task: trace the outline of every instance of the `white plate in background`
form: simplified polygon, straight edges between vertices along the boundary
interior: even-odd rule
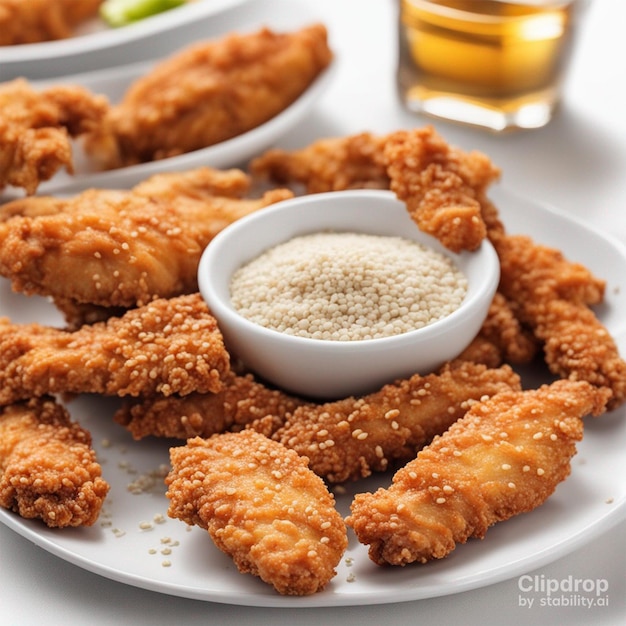
[[[136,442],[110,419],[118,401],[84,396],[68,404],[74,418],[91,431],[105,478],[112,485],[100,520],[91,529],[49,529],[39,522],[23,519],[7,510],[0,510],[0,521],[47,551],[82,568],[120,582],[166,594],[228,604],[273,607],[349,606],[392,603],[449,595],[510,579],[556,560],[603,534],[626,517],[626,455],[626,406],[597,418],[586,418],[586,433],[572,464],[572,473],[540,508],[491,527],[483,540],[471,540],[440,561],[403,567],[378,567],[369,560],[366,550],[350,532],[350,544],[336,576],[325,590],[311,597],[282,597],[254,576],[239,574],[230,559],[216,548],[205,532],[166,517],[168,503],[161,478],[169,463],[168,448],[181,442],[148,439]],[[528,233],[538,242],[560,248],[570,260],[583,263],[607,282],[606,301],[596,312],[618,341],[622,354],[626,354],[626,251],[623,245],[565,214],[498,188],[493,194],[509,233]],[[11,293],[8,282],[0,278],[0,314],[16,320],[59,324],[59,313],[45,300]],[[389,484],[389,475],[380,475],[348,485],[347,493],[337,496],[338,509],[346,515],[353,494]],[[152,487],[135,495],[128,486],[153,482]]]
[[[106,171],[97,171],[81,151],[79,142],[75,143],[74,152],[75,171],[72,176],[62,169],[51,179],[39,185],[37,193],[43,195],[58,193],[70,193],[88,188],[128,188],[157,173],[168,171],[182,171],[204,166],[224,169],[245,165],[248,160],[268,148],[278,139],[306,118],[331,82],[335,73],[334,63],[325,69],[298,99],[271,119],[251,130],[217,144],[173,157]],[[95,93],[107,95],[112,103],[120,99],[129,85],[137,78],[148,72],[153,63],[140,63],[127,66],[64,78],[62,84],[77,84],[85,86]],[[6,196],[24,196],[23,191],[6,189]],[[45,87],[54,83],[47,81],[35,85]]]
[[[94,18],[78,29],[76,36],[67,39],[22,45],[0,46],[0,83],[20,76],[30,79],[41,79],[87,71],[163,56],[194,40],[204,37],[211,20],[220,13],[251,0],[197,0],[197,1],[119,28],[109,28],[98,18]]]

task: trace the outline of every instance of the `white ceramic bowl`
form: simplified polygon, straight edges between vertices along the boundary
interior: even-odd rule
[[[202,255],[198,273],[200,292],[216,317],[228,347],[245,365],[262,378],[289,392],[321,399],[332,399],[368,393],[396,379],[431,372],[459,354],[477,334],[485,318],[499,280],[499,261],[491,244],[485,240],[476,252],[451,253],[432,237],[421,232],[411,219],[404,205],[389,191],[356,190],[302,196],[279,203],[239,220],[225,229],[211,242]],[[460,307],[448,316],[419,329],[390,337],[350,341],[321,340],[289,335],[266,328],[244,318],[232,307],[230,299],[230,283],[232,275],[238,268],[273,246],[297,236],[324,230],[342,231],[405,237],[429,246],[451,258],[468,280],[467,293]]]

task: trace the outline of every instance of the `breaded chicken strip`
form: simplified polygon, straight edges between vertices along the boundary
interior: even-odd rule
[[[217,546],[232,558],[240,571],[258,576],[281,594],[302,596],[313,594],[323,589],[336,573],[336,568],[347,546],[347,530],[342,518],[335,508],[334,498],[321,479],[308,469],[306,459],[251,429],[240,432],[217,435],[207,440],[199,438],[190,439],[187,445],[170,449],[172,468],[166,479],[170,516],[206,529]]]
[[[237,430],[260,421],[270,422],[270,428],[274,430],[299,406],[307,402],[273,388],[268,387],[254,378],[251,374],[241,375],[231,374],[224,379],[224,388],[220,392],[213,394],[192,393],[186,396],[154,396],[140,399],[136,402],[127,402],[115,413],[114,420],[126,428],[136,440],[149,436],[186,439],[196,436],[206,437],[229,430]]]
[[[64,166],[69,173],[73,173],[71,138],[93,130],[99,125],[109,107],[108,102],[103,96],[97,96],[78,86],[57,86],[38,92],[23,78],[0,84],[0,191],[7,185],[24,188],[28,194],[34,194],[41,182],[49,179]]]
[[[112,395],[186,394],[194,391],[217,392],[222,388],[222,379],[230,370],[230,362],[217,323],[198,293],[171,299],[160,299],[115,318],[70,332],[36,324],[13,324],[6,318],[0,318],[0,406],[35,396],[62,393],[94,393]]]
[[[188,172],[160,174],[128,191],[91,189],[71,198],[30,198],[7,203],[0,211],[0,274],[11,280],[13,289],[24,293],[51,296],[64,310],[72,308],[72,304],[90,304],[102,307],[131,307],[144,304],[158,297],[170,297],[197,291],[197,266],[204,248],[219,231],[239,218],[292,195],[288,190],[271,190],[258,199],[241,198],[249,189],[250,179],[240,170],[221,171],[210,168],[199,168]]]
[[[393,463],[413,458],[418,450],[464,415],[473,403],[507,389],[520,389],[519,376],[508,365],[494,370],[468,361],[445,366],[439,372],[423,376],[418,375],[386,385],[378,392],[359,398],[353,397],[333,402],[298,407],[272,438],[308,458],[310,468],[329,482],[336,483],[368,476],[374,471],[389,470]]]
[[[444,245],[455,252],[476,249],[488,233],[481,212],[481,198],[490,184],[499,177],[500,172],[483,153],[475,151],[466,153],[448,144],[437,134],[431,125],[420,129],[401,131],[382,136],[363,133],[342,138],[322,139],[303,149],[290,152],[274,149],[253,160],[249,167],[255,176],[270,179],[284,184],[295,183],[304,184],[308,193],[359,188],[389,188],[405,203],[410,214],[421,230],[434,236]]]
[[[390,184],[383,153],[383,148],[388,136],[365,132],[354,135],[320,139],[305,147],[294,151],[288,151],[281,149],[270,149],[250,162],[250,172],[259,179],[267,179],[283,185],[296,183],[304,186],[307,193],[317,193],[365,188],[388,189]]]
[[[495,366],[505,362],[514,365],[521,365],[530,363],[538,353],[539,342],[528,328],[524,327],[516,317],[509,301],[500,292],[496,292],[485,319],[477,337],[463,352],[458,358],[464,360],[488,364]],[[481,356],[482,349],[487,351]]]
[[[63,39],[69,37],[77,26],[87,19],[96,15],[103,0],[0,0],[0,46],[36,43],[46,41]]]
[[[232,34],[216,40],[194,45],[162,62],[131,86],[120,103],[112,109],[99,129],[87,138],[85,146],[87,153],[107,169],[170,157],[213,145],[252,129],[278,114],[299,97],[330,62],[333,56],[328,46],[326,28],[318,24],[291,33],[275,33],[266,28],[251,34]]]
[[[101,469],[91,445],[91,435],[71,419],[66,409],[50,398],[40,398],[5,407],[0,410],[0,506],[16,512],[24,518],[39,518],[50,527],[91,526],[97,519],[110,485],[101,477]]]
[[[492,182],[498,178],[500,173],[487,156],[477,151],[466,153],[451,146],[430,127],[393,133],[387,139],[384,146],[384,158],[390,180],[390,187],[399,199],[406,203],[410,215],[422,231],[434,236],[446,247],[454,252],[477,249],[486,236],[487,229],[482,217],[480,199]]]
[[[616,342],[589,306],[602,302],[606,284],[581,264],[569,262],[559,250],[537,244],[530,237],[518,235],[502,235],[492,238],[501,262],[501,279],[499,288],[514,308],[516,316],[531,329],[543,347],[547,365],[555,375],[574,380],[585,380],[596,386],[609,388],[613,394],[608,409],[618,408],[626,399],[626,362],[620,355]]]
[[[390,488],[356,495],[347,522],[355,531],[360,542],[369,546],[369,557],[377,564],[403,565],[445,557],[458,545],[473,537],[482,539],[491,525],[536,508],[544,502],[570,473],[570,460],[576,451],[575,443],[583,437],[583,417],[589,414],[599,415],[604,411],[609,392],[584,382],[561,380],[534,390],[504,392],[472,406],[466,415],[419,453],[416,458],[396,473]]]

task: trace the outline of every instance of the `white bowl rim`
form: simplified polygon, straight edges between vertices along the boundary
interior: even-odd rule
[[[245,328],[275,341],[288,342],[310,349],[317,347],[325,351],[346,353],[352,350],[359,351],[369,347],[391,349],[421,334],[433,338],[449,331],[450,327],[461,323],[468,310],[479,306],[485,293],[495,292],[500,276],[500,267],[498,257],[492,244],[485,238],[476,251],[457,254],[445,249],[436,238],[420,231],[416,224],[414,234],[417,240],[439,250],[453,260],[458,267],[457,259],[465,255],[480,254],[486,256],[485,266],[489,271],[485,273],[484,280],[476,290],[469,289],[459,307],[444,317],[419,328],[392,336],[350,341],[328,340],[291,335],[263,326],[244,317],[227,301],[218,295],[214,298],[211,294],[216,291],[208,280],[209,273],[207,268],[219,258],[220,250],[227,245],[232,233],[242,228],[248,228],[271,215],[280,214],[295,207],[337,199],[343,196],[378,198],[384,202],[399,201],[393,192],[386,190],[355,189],[351,190],[316,193],[287,199],[244,217],[220,231],[203,252],[198,267],[198,281],[201,293],[219,320],[223,315],[227,315]],[[265,247],[267,249],[298,235],[286,235],[285,237]],[[356,225],[352,232],[362,232]],[[309,230],[298,233],[316,232]],[[320,225],[318,231],[325,227]]]

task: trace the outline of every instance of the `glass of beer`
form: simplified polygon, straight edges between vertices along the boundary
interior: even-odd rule
[[[448,120],[469,124],[499,132],[514,129],[540,128],[550,121],[559,102],[562,84],[571,54],[575,27],[583,0],[400,0],[398,84],[401,97],[409,110]]]

